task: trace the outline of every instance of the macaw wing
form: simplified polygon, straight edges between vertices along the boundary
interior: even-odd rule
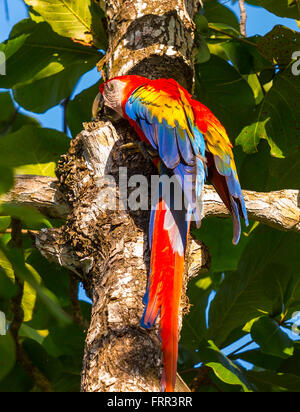
[[[151,80],[145,85],[138,87],[130,96],[125,105],[124,110],[127,117],[138,126],[154,149],[157,150],[161,159],[167,168],[172,170],[178,178],[186,196],[191,204],[197,204],[197,199],[201,193],[205,176],[203,163],[199,155],[204,157],[205,153],[205,145],[203,136],[195,122],[193,109],[188,99],[187,92],[183,89],[174,81],[170,79]],[[185,178],[185,188],[183,184]]]
[[[207,122],[207,131],[204,136],[208,153],[208,176],[214,186],[227,207],[231,213],[233,218],[233,243],[237,244],[240,238],[241,230],[239,215],[243,216],[243,217],[247,226],[248,224],[248,217],[242,192],[238,177],[233,155],[231,143],[224,128],[216,118],[211,117]]]

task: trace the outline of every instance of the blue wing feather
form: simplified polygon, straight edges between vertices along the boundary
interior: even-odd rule
[[[147,139],[154,149],[158,151],[164,165],[176,175],[187,200],[190,204],[196,218],[197,224],[199,224],[201,217],[197,203],[200,197],[205,178],[205,166],[201,159],[197,158],[197,155],[205,156],[205,142],[202,134],[195,124],[194,119],[190,119],[187,115],[183,103],[176,103],[176,111],[181,110],[180,113],[186,121],[186,129],[180,126],[179,122],[173,118],[174,127],[169,124],[167,115],[173,116],[168,105],[162,105],[160,114],[155,115],[152,111],[153,107],[157,108],[159,104],[157,95],[152,91],[147,98],[143,98],[143,86],[134,91],[127,101],[125,108],[126,115],[138,125]],[[161,114],[161,121],[156,117]]]

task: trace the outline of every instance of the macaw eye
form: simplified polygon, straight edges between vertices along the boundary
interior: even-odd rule
[[[109,90],[109,91],[113,91],[114,89],[114,84],[112,83],[108,83],[107,86]]]

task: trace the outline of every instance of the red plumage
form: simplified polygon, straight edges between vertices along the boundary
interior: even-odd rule
[[[164,79],[152,80],[139,76],[122,76],[108,81],[100,85],[100,91],[103,95],[107,105],[128,120],[143,141],[147,142],[157,151],[160,158],[160,173],[165,175],[174,174],[187,201],[186,207],[179,211],[175,209],[172,200],[168,203],[162,194],[151,215],[149,236],[151,248],[151,265],[147,291],[145,298],[146,307],[141,323],[145,328],[151,327],[160,315],[160,332],[163,356],[163,371],[162,388],[167,391],[173,391],[175,386],[178,351],[178,315],[182,289],[184,269],[184,257],[191,219],[193,214],[198,226],[201,219],[201,211],[198,204],[200,200],[205,178],[210,180],[232,215],[234,231],[233,243],[237,243],[241,233],[239,213],[244,217],[247,225],[247,214],[234,162],[231,143],[223,126],[208,108],[192,98],[190,94],[173,79]],[[184,179],[192,175],[192,180],[187,184]]]

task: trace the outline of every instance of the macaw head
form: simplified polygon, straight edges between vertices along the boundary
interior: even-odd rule
[[[117,120],[124,116],[123,107],[131,93],[138,87],[150,80],[142,76],[131,75],[127,75],[113,78],[104,82],[100,85],[99,92],[95,99],[93,106],[93,117],[97,118],[98,113],[104,109],[106,109],[106,113],[105,114],[113,120]],[[107,113],[107,107],[109,109]]]

